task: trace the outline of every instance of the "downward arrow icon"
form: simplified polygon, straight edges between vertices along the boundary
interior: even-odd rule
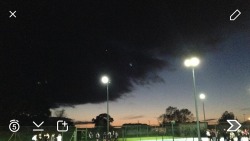
[[[33,121],[33,125],[34,123],[36,127],[39,128],[44,122],[43,120],[39,125],[37,124]]]
[[[234,132],[238,130],[241,126],[241,124],[236,120],[227,120],[227,122],[232,126],[228,128],[227,131],[232,132]]]

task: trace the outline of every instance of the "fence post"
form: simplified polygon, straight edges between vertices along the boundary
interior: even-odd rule
[[[77,128],[75,128],[74,135],[74,141],[77,141]]]
[[[149,130],[147,125],[147,136],[149,136]]]
[[[122,133],[123,141],[125,141],[125,129],[127,127],[125,127],[123,128],[122,129]]]

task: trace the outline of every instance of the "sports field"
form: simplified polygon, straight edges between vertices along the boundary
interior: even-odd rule
[[[153,137],[139,137],[123,138],[118,138],[118,141],[173,141],[173,138],[170,136],[157,136]],[[10,141],[20,141],[31,140],[31,136],[28,136],[22,135],[20,136],[13,136]],[[176,137],[175,136],[174,141],[198,141],[197,138],[184,138]],[[11,138],[6,136],[1,136],[0,139],[0,141],[7,141]],[[68,138],[66,139],[62,140],[64,141],[70,141],[70,139]],[[207,141],[207,138],[205,138],[201,140],[206,141]]]
[[[141,137],[125,138],[119,138],[118,141],[173,141],[173,138],[170,136],[157,136],[153,137]],[[31,138],[30,137],[20,136],[20,138],[18,137],[14,137],[10,140],[9,139],[11,138],[7,137],[2,137],[4,136],[0,137],[0,141],[26,141],[31,140]],[[198,141],[198,139],[196,138],[187,137],[187,138],[180,137],[176,137],[175,136],[174,141]],[[208,140],[205,136],[204,138],[203,136],[202,141],[208,141]],[[62,141],[70,141],[70,139],[65,139]],[[220,141],[224,141],[223,137],[222,139],[221,137]],[[237,140],[235,137],[235,141]]]
[[[171,136],[167,136],[159,137],[161,136],[157,136],[155,137],[144,137],[128,138],[122,139],[124,138],[119,138],[119,141],[173,141],[173,138]],[[174,141],[198,141],[198,139],[196,138],[189,137],[185,138],[181,137],[176,137],[175,136]],[[204,137],[203,136],[202,141],[208,141],[208,138]],[[224,141],[223,137],[222,139],[221,137],[220,141]]]
[[[133,138],[127,138],[125,139],[119,138],[119,141],[173,141],[173,138],[171,136],[167,136],[159,137],[161,136],[157,136],[155,137],[143,137],[137,138],[139,137]],[[175,136],[174,141],[198,141],[198,138],[186,137],[187,138],[183,137],[176,137]],[[202,137],[201,140],[204,141],[209,141],[207,137]],[[237,141],[237,137],[236,138],[235,136],[234,141]],[[222,139],[221,137],[220,141],[224,141],[223,137]]]
[[[119,138],[119,141],[124,141],[122,140],[127,141],[158,141],[167,140],[171,139],[172,141],[172,137],[170,136],[156,136],[152,137],[138,137],[124,138]]]

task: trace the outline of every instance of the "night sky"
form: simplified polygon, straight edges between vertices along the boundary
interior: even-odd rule
[[[76,120],[89,121],[101,113],[106,113],[106,87],[99,81],[102,75],[108,75],[112,81],[109,86],[110,92],[110,114],[114,119],[114,125],[131,122],[137,122],[157,124],[157,117],[164,112],[168,106],[174,106],[180,108],[189,108],[195,115],[192,84],[192,73],[190,68],[186,68],[183,64],[185,58],[195,55],[201,59],[201,63],[196,69],[197,93],[203,92],[206,94],[205,105],[207,119],[218,119],[223,112],[227,110],[235,113],[238,119],[243,121],[243,114],[246,114],[246,120],[250,115],[250,56],[250,0],[238,1],[233,0],[211,1],[163,1],[159,0],[149,1],[91,1],[72,2],[58,1],[36,1],[0,2],[1,7],[0,36],[0,95],[2,101],[35,101],[39,97],[46,101],[51,109],[58,108],[66,109],[67,116]],[[230,21],[229,17],[237,9],[241,10],[241,15],[234,21]],[[199,115],[202,120],[202,103],[199,99]],[[9,10],[16,11],[16,18],[10,18]]]

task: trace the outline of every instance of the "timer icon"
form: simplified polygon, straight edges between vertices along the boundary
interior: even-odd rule
[[[18,124],[19,121],[14,119],[12,120],[11,120],[9,125],[9,129],[11,132],[15,132],[19,131],[20,127],[19,122]]]

